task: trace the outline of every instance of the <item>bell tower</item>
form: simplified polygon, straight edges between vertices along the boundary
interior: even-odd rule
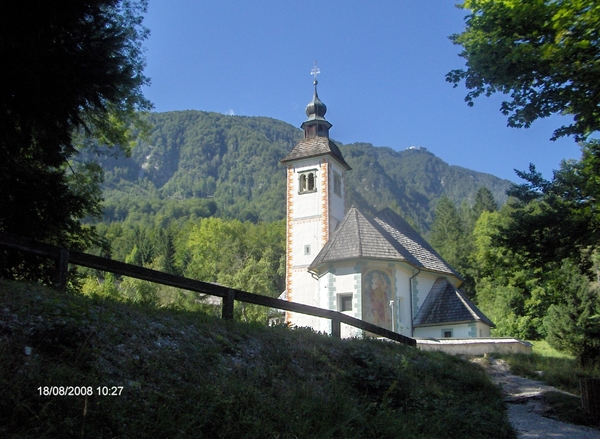
[[[332,125],[324,118],[327,108],[318,96],[316,78],[320,71],[316,66],[311,73],[314,77],[314,93],[312,101],[306,107],[307,120],[302,123],[304,137],[281,162],[287,167],[286,199],[287,203],[286,248],[286,300],[319,307],[327,308],[326,298],[319,295],[319,283],[307,270],[310,265],[345,215],[345,172],[351,169],[344,159],[338,147],[329,139],[329,131]],[[298,326],[308,326],[320,329],[318,318],[294,313],[287,313],[285,321]]]

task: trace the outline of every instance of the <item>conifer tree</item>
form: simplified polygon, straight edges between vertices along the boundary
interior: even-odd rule
[[[497,203],[491,191],[486,187],[480,187],[477,192],[475,197],[475,201],[473,206],[473,210],[475,219],[478,219],[481,214],[485,211],[489,212],[493,212],[497,210]]]
[[[457,209],[453,202],[449,198],[444,195],[438,202],[435,211],[435,217],[431,231],[431,244],[447,262],[460,272],[465,266],[467,256],[464,251],[465,241],[465,236],[463,224]]]
[[[99,214],[101,169],[92,163],[81,163],[76,159],[84,137],[96,139],[86,145],[98,152],[105,146],[129,150],[132,137],[129,130],[132,123],[140,122],[137,111],[150,108],[150,103],[143,97],[141,87],[149,81],[143,75],[144,62],[140,43],[148,33],[140,26],[147,0],[58,0],[50,2],[43,0],[22,0],[4,8],[0,17],[0,57],[2,63],[0,85],[0,230],[77,249],[88,247],[95,237],[89,228],[83,227],[80,220],[86,216]],[[35,264],[22,264],[22,258],[2,252],[0,256],[0,274],[11,277],[44,278],[45,270],[32,268]]]

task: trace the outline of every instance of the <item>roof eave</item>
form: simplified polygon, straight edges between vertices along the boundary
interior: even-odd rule
[[[315,264],[313,263],[308,267],[308,271],[320,273],[318,269],[322,265],[344,261],[354,260],[363,259],[361,260],[384,261],[399,263],[404,263],[423,272],[448,276],[452,276],[459,280],[459,287],[464,281],[464,279],[454,272],[447,272],[430,269],[423,266],[412,263],[405,258],[381,258],[375,257],[355,256],[321,261]]]
[[[495,328],[495,324],[491,322],[486,322],[485,320],[477,318],[477,319],[466,320],[456,321],[451,321],[435,323],[429,323],[413,324],[414,328],[424,327],[439,326],[443,326],[459,324],[466,324],[475,322],[479,322],[487,325],[491,327],[491,328]]]
[[[288,156],[280,160],[280,163],[286,164],[286,163],[297,160],[320,157],[323,156],[328,156],[333,158],[348,171],[352,169],[349,164],[345,162],[345,160],[341,160],[333,154],[329,152],[323,152],[325,153],[320,153],[308,155],[305,155],[301,157],[292,157]]]

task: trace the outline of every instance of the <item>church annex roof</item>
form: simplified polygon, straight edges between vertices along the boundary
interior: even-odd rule
[[[418,268],[445,274],[450,274],[460,279],[461,278],[406,221],[393,211],[387,208],[378,213],[375,218],[371,218],[353,207],[348,212],[332,236],[309,267],[309,271],[314,271],[321,264],[336,261],[363,258],[394,260],[404,261]]]
[[[319,156],[324,155],[331,155],[337,159],[347,170],[351,169],[343,157],[341,152],[336,144],[327,137],[312,137],[301,139],[298,143],[287,156],[280,161],[283,163],[294,160]]]
[[[426,299],[415,317],[414,322],[414,327],[437,325],[446,323],[451,324],[462,322],[482,321],[492,327],[495,327],[494,323],[485,316],[466,296],[462,291],[456,288],[445,278],[442,277],[437,279],[428,294]]]

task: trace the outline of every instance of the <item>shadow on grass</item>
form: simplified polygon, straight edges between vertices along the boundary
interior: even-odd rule
[[[545,409],[543,415],[549,417],[568,423],[593,427],[600,428],[600,420],[588,413],[582,410],[581,401],[579,397],[573,396],[560,392],[546,392],[543,394]]]

